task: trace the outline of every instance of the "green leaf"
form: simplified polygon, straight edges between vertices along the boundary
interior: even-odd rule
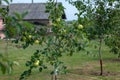
[[[14,12],[14,14],[16,18],[16,19],[21,20],[23,19],[21,15],[22,14],[20,14],[16,12]]]
[[[22,23],[24,27],[31,30],[31,29],[35,27],[30,23],[28,22],[24,22]]]
[[[42,72],[42,67],[41,68],[40,66],[39,71]]]
[[[6,70],[6,66],[1,62],[0,63],[0,67],[3,74],[5,74],[7,69]]]

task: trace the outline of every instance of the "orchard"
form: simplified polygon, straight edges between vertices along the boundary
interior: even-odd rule
[[[44,73],[44,71],[48,70],[48,73],[51,74],[51,80],[59,80],[59,75],[65,75],[70,72],[66,70],[71,69],[71,66],[66,66],[66,62],[64,59],[69,59],[75,56],[75,59],[70,63],[76,63],[80,62],[78,67],[76,68],[80,68],[83,66],[80,64],[84,63],[84,64],[94,60],[89,60],[93,58],[91,55],[95,54],[98,61],[96,61],[97,65],[100,69],[97,74],[102,77],[103,74],[103,76],[106,74],[104,69],[104,65],[106,67],[107,63],[105,62],[104,64],[104,58],[108,58],[108,57],[112,58],[117,54],[119,58],[120,56],[120,36],[119,38],[120,32],[120,17],[119,19],[120,1],[118,0],[64,0],[67,2],[72,6],[74,6],[78,11],[78,13],[74,14],[77,16],[77,20],[73,21],[69,23],[63,19],[62,20],[62,16],[64,13],[65,7],[60,3],[56,0],[48,0],[46,4],[46,13],[49,13],[49,20],[51,21],[51,25],[45,25],[46,27],[41,27],[40,29],[36,29],[36,25],[33,24],[26,21],[23,21],[23,19],[27,14],[27,12],[23,13],[24,14],[14,13],[15,16],[9,16],[8,11],[10,3],[11,5],[12,0],[4,0],[0,1],[0,6],[3,3],[7,4],[7,8],[0,8],[0,14],[4,20],[5,25],[5,29],[3,32],[6,36],[5,35],[5,39],[0,40],[2,46],[2,42],[6,43],[5,54],[0,53],[0,64],[1,72],[4,74],[8,72],[10,74],[15,71],[14,67],[16,63],[17,65],[21,66],[25,66],[24,67],[23,71],[19,75],[19,80],[26,80],[26,79],[30,80],[30,76],[34,75],[35,74],[35,70],[39,71],[39,73]],[[10,42],[13,45],[17,45],[20,49],[18,49],[18,52],[21,51],[21,47],[25,52],[24,55],[29,55],[29,58],[24,58],[26,59],[22,62],[27,62],[23,65],[19,65],[19,60],[18,62],[14,61],[11,59],[9,59],[9,55],[12,57],[9,53],[9,46]],[[47,28],[48,28],[50,27],[52,28],[52,32],[50,35],[47,31]],[[93,68],[93,64],[89,64],[89,69],[95,69],[90,67],[92,66]],[[106,48],[109,54],[103,53]],[[40,75],[36,80],[42,80]],[[78,80],[88,80],[85,76],[85,79],[75,79]],[[30,50],[30,54],[27,53],[28,48]],[[83,60],[83,58],[86,54],[86,60]],[[119,76],[114,80],[120,79],[120,76]],[[77,59],[78,58],[79,59],[75,62],[73,61]],[[113,56],[112,57],[108,55],[110,54]],[[2,32],[2,29],[0,29],[0,32]],[[15,38],[12,41],[11,38]],[[95,49],[93,46],[95,43]],[[112,51],[115,54],[111,54]],[[117,66],[120,66],[119,62]],[[108,73],[109,75],[110,71],[108,71],[107,75]],[[115,58],[119,60],[116,56]],[[95,80],[91,78],[90,80]],[[80,55],[81,56],[76,56],[76,55]],[[87,57],[90,55],[91,57]],[[110,69],[106,69],[111,70],[111,66]],[[95,51],[92,53],[90,52]],[[104,76],[103,80],[105,79]],[[72,80],[74,79],[69,79]],[[119,70],[118,73],[119,74]]]

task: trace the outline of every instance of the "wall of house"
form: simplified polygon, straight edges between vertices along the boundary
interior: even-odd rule
[[[3,21],[2,17],[0,17],[0,39],[4,39],[6,37],[3,31],[4,28]]]
[[[28,20],[26,19],[23,21],[27,21],[37,25],[50,25],[50,23],[48,19],[30,19]]]

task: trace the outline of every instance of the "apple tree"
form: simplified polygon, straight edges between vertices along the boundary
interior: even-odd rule
[[[8,55],[8,43],[7,39],[5,40],[6,44],[4,52],[1,52],[0,55],[0,67],[1,71],[3,74],[7,73],[11,73],[13,68],[12,67],[15,62],[16,64],[16,62],[9,60]],[[6,30],[4,30],[5,28],[3,23],[6,23],[7,22],[9,17],[8,16],[8,7],[7,5],[4,9],[3,7],[2,9],[3,3],[9,5],[9,3],[12,1],[10,0],[11,1],[7,0],[0,0],[0,7],[1,5],[0,10],[0,16],[2,20],[2,22],[0,26],[3,28],[0,29],[0,33],[3,32],[1,33],[5,35],[6,34]],[[0,42],[3,43],[2,39],[1,38]],[[5,37],[5,36],[4,35],[4,37]]]
[[[65,71],[66,67],[63,63],[65,61],[60,61],[59,58],[65,55],[69,55],[71,56],[75,52],[81,51],[86,46],[87,40],[85,36],[87,35],[83,33],[84,25],[80,22],[80,19],[77,21],[72,25],[70,25],[66,24],[65,20],[62,19],[62,16],[64,12],[64,8],[62,4],[57,2],[57,0],[48,0],[46,7],[46,12],[49,12],[49,19],[52,23],[52,25],[46,26],[52,28],[52,34],[47,33],[46,29],[47,29],[46,27],[42,28],[35,30],[37,29],[34,29],[30,31],[26,31],[26,30],[22,32],[21,37],[16,41],[22,41],[24,49],[28,47],[30,46],[28,45],[35,45],[33,44],[38,43],[40,48],[36,50],[34,54],[30,57],[32,58],[26,62],[26,66],[28,67],[28,70],[25,70],[21,75],[20,80],[27,78],[27,76],[31,75],[32,71],[32,70],[37,68],[40,72],[44,69],[49,68],[46,64],[46,63],[52,66],[53,67],[53,71],[51,71],[52,76],[53,74],[53,79],[57,80],[57,75],[64,72],[65,74],[66,70]]]
[[[97,39],[99,43],[99,49],[98,54],[99,52],[100,69],[101,70],[100,75],[104,74],[103,73],[102,58],[102,54],[101,52],[102,48],[102,44],[106,37],[106,36],[110,35],[112,39],[113,39],[111,31],[116,32],[114,31],[113,30],[113,26],[114,26],[116,25],[113,25],[117,23],[113,21],[117,21],[116,20],[112,18],[114,17],[109,15],[113,14],[111,12],[116,9],[116,7],[115,9],[116,4],[120,4],[118,2],[120,1],[116,0],[75,0],[77,1],[71,0],[66,0],[68,1],[72,4],[77,8],[79,13],[77,14],[79,17],[82,16],[83,20],[83,21],[86,25],[87,26],[85,30],[85,32],[86,32],[89,39]],[[120,29],[118,28],[117,27],[118,31],[117,29],[118,32],[115,33],[118,35],[119,35],[118,30]],[[79,21],[82,21],[82,19],[78,18]],[[114,41],[118,43],[118,40],[114,40]],[[115,44],[111,44],[112,47]],[[119,47],[117,46],[116,46],[117,48]],[[79,15],[80,14],[81,14],[83,15]],[[115,34],[114,36],[116,36]],[[119,52],[118,50],[117,52]]]
[[[11,38],[12,38],[16,39],[20,37],[21,34],[23,29],[29,29],[30,31],[31,27],[30,29],[31,24],[22,20],[23,18],[27,13],[27,12],[24,13],[20,15],[21,14],[15,13],[15,16],[10,16],[9,13],[9,6],[12,1],[13,0],[0,0],[0,16],[3,20],[4,21],[2,25],[2,26],[5,28],[1,30],[5,35],[6,36],[5,39],[4,39],[0,41],[5,42],[5,50],[4,52],[6,53],[0,53],[0,67],[3,74],[8,73],[6,72],[11,73],[13,69],[13,65],[16,64],[18,64],[18,62],[12,61],[10,60],[8,56],[9,56],[8,53],[9,53],[8,48],[10,40],[11,42]],[[30,26],[28,27],[25,26]]]
[[[109,51],[113,52],[113,53],[118,55],[118,59],[120,56],[120,36],[119,38],[120,32],[120,19],[119,14],[120,16],[120,9],[119,11],[120,6],[120,2],[118,1],[115,6],[114,9],[113,8],[110,12],[112,13],[108,16],[110,16],[110,24],[112,27],[112,28],[109,35],[106,37],[105,41],[106,45],[110,47],[111,50]]]

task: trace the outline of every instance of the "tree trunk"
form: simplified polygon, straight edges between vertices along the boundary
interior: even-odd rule
[[[102,61],[103,63],[102,58],[101,52],[102,42],[102,38],[100,38],[99,44],[100,42],[99,47],[99,56],[100,68],[100,72],[101,70],[100,75],[103,75],[103,65]]]
[[[6,40],[5,43],[6,41],[5,52],[5,56],[8,60],[8,50],[9,42],[7,38]]]
[[[57,80],[57,75],[55,75],[55,80]]]
[[[51,80],[57,80],[57,75],[52,75],[52,76]]]

